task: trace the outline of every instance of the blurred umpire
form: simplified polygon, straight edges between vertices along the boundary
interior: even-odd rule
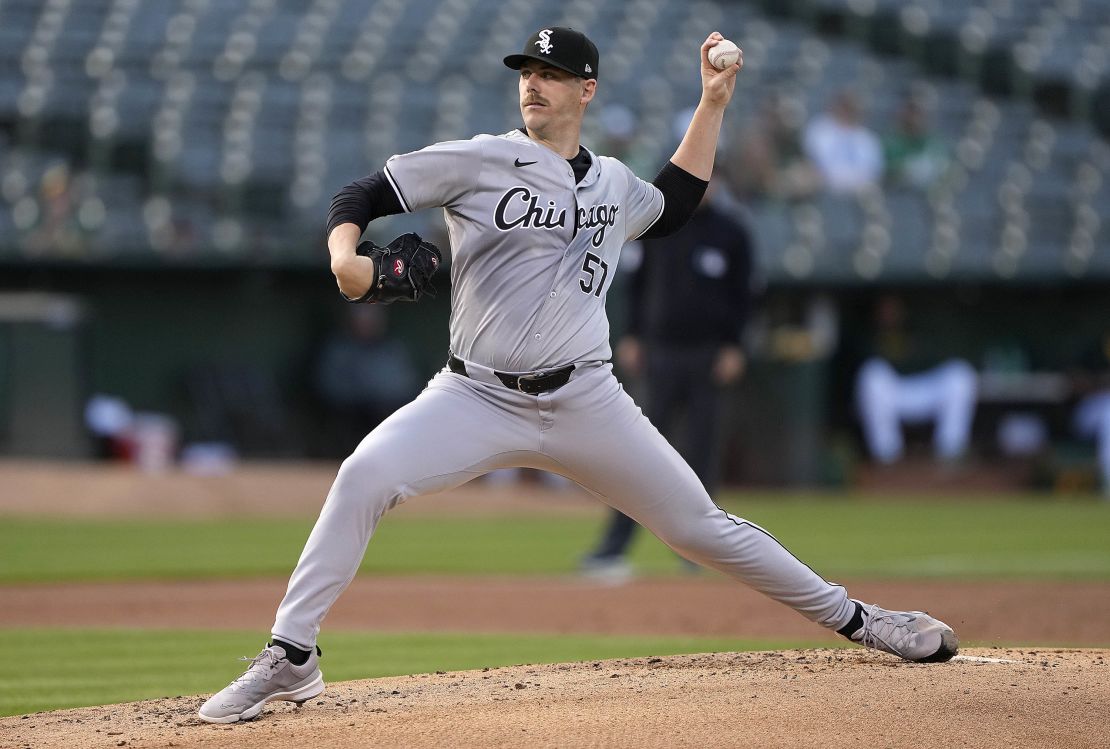
[[[726,209],[716,190],[723,180],[715,174],[698,208],[684,228],[667,238],[642,240],[642,261],[634,267],[628,289],[629,305],[627,335],[619,341],[616,350],[617,363],[629,377],[645,377],[646,414],[687,461],[712,497],[719,480],[719,417],[723,388],[738,381],[747,363],[740,341],[752,307],[753,264],[750,232],[735,209]],[[631,569],[624,557],[638,524],[615,509],[598,546],[581,562],[583,574],[617,584],[631,578]],[[677,427],[685,414],[684,440],[679,438]]]

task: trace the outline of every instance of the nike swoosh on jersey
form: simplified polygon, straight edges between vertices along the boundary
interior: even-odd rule
[[[514,162],[514,167],[522,167],[531,165],[537,163],[536,161],[521,162],[518,157]]]

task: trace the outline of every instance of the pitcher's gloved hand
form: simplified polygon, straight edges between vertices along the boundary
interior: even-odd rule
[[[397,237],[385,247],[381,247],[369,240],[361,242],[356,249],[356,254],[372,258],[376,275],[369,290],[359,298],[343,297],[353,303],[374,303],[389,304],[395,301],[418,301],[424,294],[435,297],[435,290],[430,281],[442,259],[442,252],[434,245],[425,241],[415,233],[408,233]]]

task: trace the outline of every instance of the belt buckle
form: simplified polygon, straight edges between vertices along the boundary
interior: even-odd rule
[[[535,382],[547,376],[543,371],[517,376],[517,390],[526,394],[532,394],[525,390],[523,386],[525,382]]]

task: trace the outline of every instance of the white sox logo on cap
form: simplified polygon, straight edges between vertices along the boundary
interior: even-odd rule
[[[544,54],[549,54],[554,49],[554,45],[551,44],[550,37],[553,32],[551,29],[543,29],[539,34],[539,39],[535,43],[539,48],[540,52]]]
[[[598,75],[599,58],[596,46],[582,33],[570,28],[556,26],[543,28],[529,37],[521,53],[506,56],[503,61],[506,66],[518,71],[527,60],[535,60],[561,69],[581,78],[596,79]],[[557,35],[558,43],[554,43]]]

